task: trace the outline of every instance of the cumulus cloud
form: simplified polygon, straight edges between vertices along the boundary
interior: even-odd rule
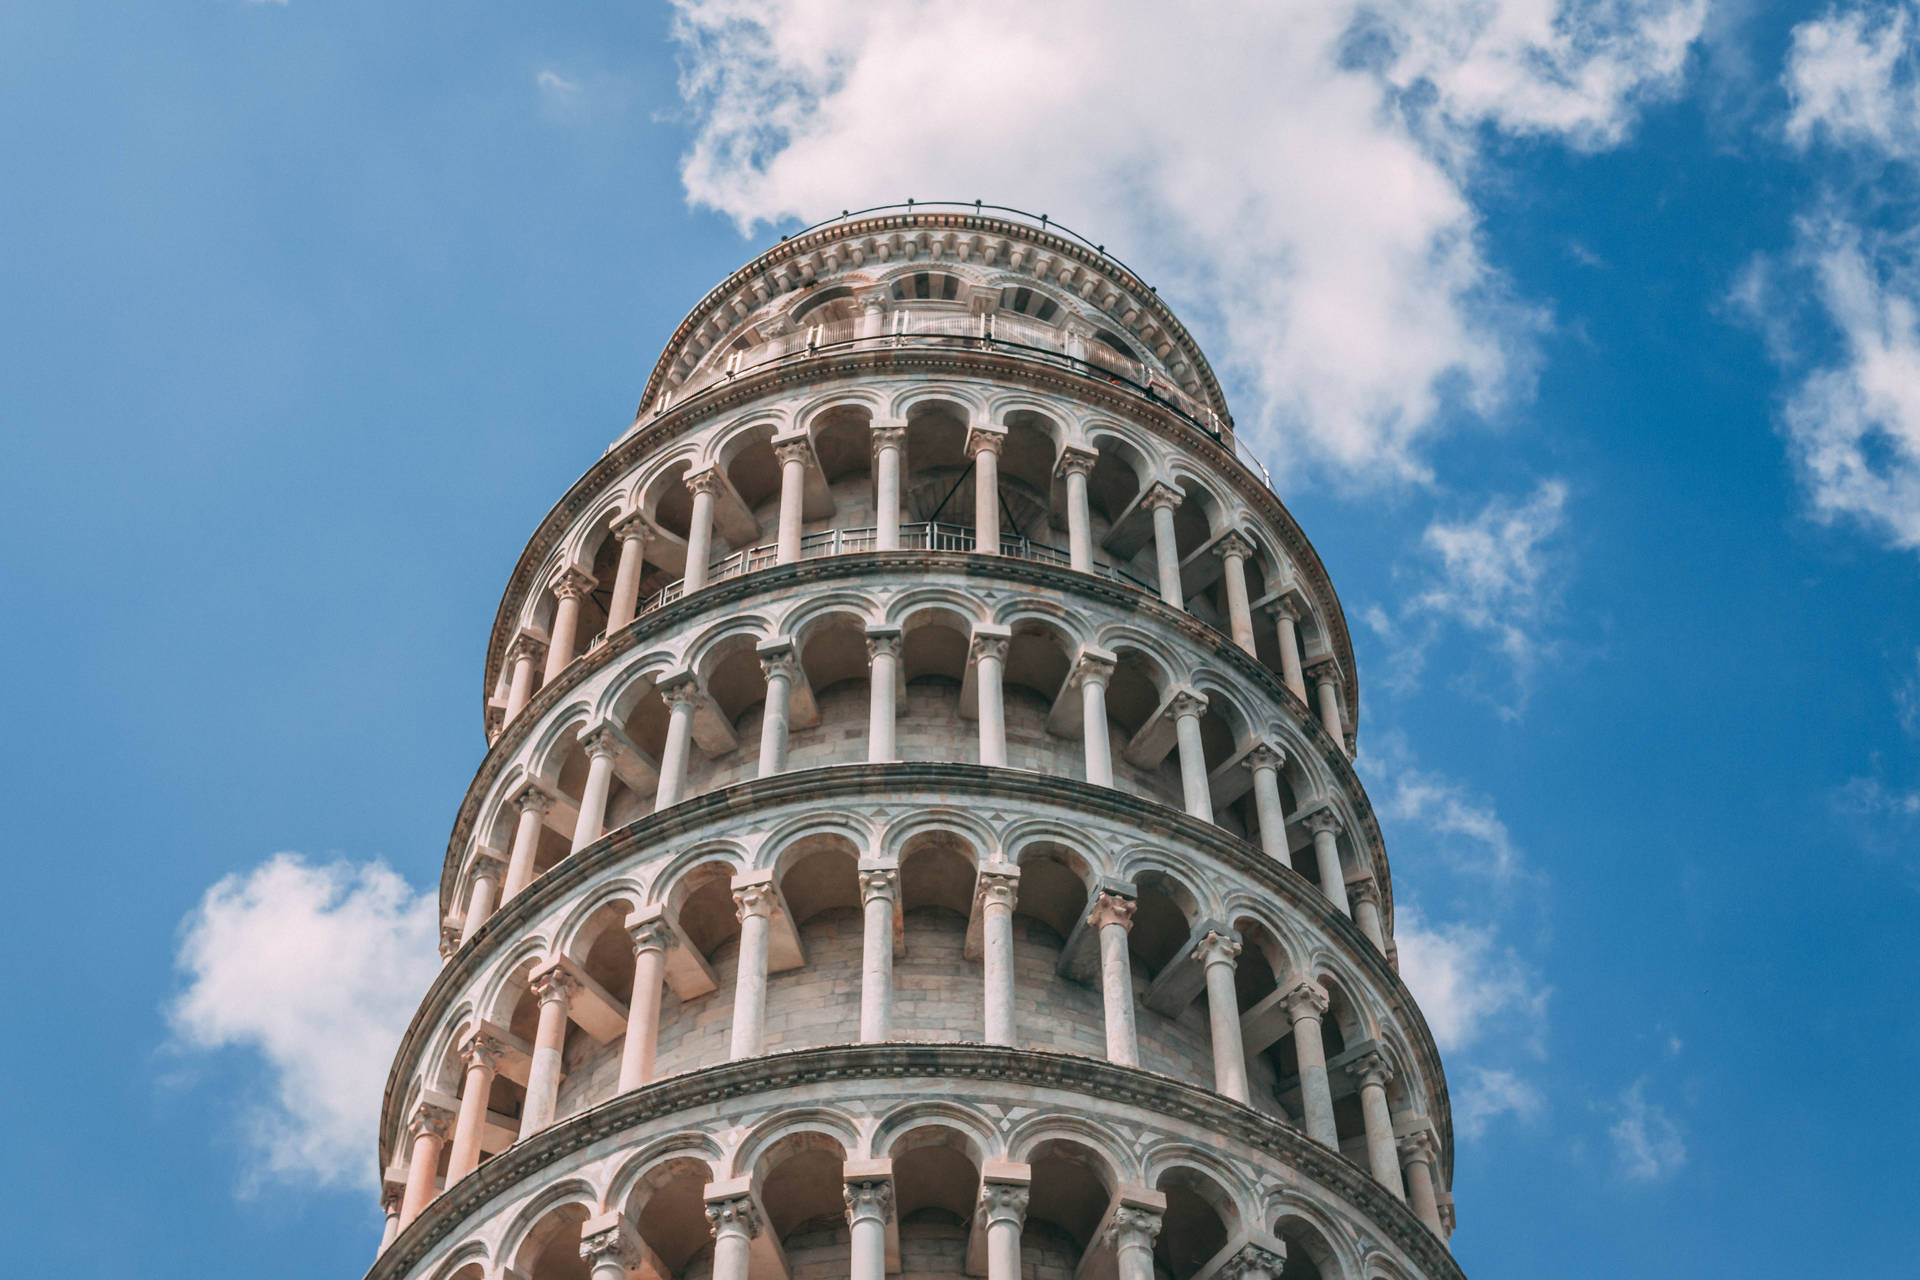
[[[1368,785],[1381,818],[1397,827],[1395,842],[1435,853],[1446,869],[1480,882],[1511,883],[1528,875],[1525,862],[1492,801],[1449,775],[1422,767],[1413,757],[1402,733],[1382,730],[1375,737],[1356,763],[1358,768],[1373,779]]]
[[[1784,80],[1792,104],[1785,130],[1790,141],[1804,148],[1820,138],[1839,146],[1864,147],[1909,160],[1920,155],[1920,79],[1916,79],[1913,41],[1916,12],[1911,4],[1896,4],[1867,9],[1837,10],[1794,27]]]
[[[1513,0],[1277,6],[1246,0],[1195,7],[1061,0],[1043,24],[1010,0],[959,7],[926,0],[863,7],[819,0],[676,0],[676,31],[695,132],[681,172],[691,202],[728,214],[742,228],[900,199],[987,199],[1022,205],[1098,235],[1167,287],[1254,399],[1240,427],[1283,467],[1312,462],[1357,483],[1425,479],[1424,445],[1457,409],[1489,415],[1528,382],[1539,309],[1516,300],[1484,254],[1468,181],[1491,135],[1547,136],[1589,149],[1619,142],[1644,104],[1678,88],[1705,0],[1618,0],[1581,4]]]
[[[1503,1116],[1511,1116],[1523,1122],[1531,1122],[1545,1110],[1545,1099],[1536,1087],[1512,1071],[1481,1068],[1472,1068],[1454,1081],[1451,1091],[1453,1103],[1452,1112],[1456,1130],[1463,1138],[1472,1139],[1482,1136],[1494,1121]]]
[[[314,865],[294,854],[278,854],[250,872],[220,879],[184,921],[176,964],[185,984],[167,1011],[177,1048],[187,1052],[240,1051],[258,1061],[262,1080],[240,1119],[253,1162],[247,1178],[313,1185],[364,1185],[374,1179],[372,1144],[381,1095],[393,1052],[423,991],[438,968],[436,902],[431,894],[419,894],[383,863]]]
[[[1443,1053],[1465,1048],[1499,1025],[1537,1051],[1551,991],[1513,949],[1498,942],[1493,926],[1463,924],[1431,925],[1409,906],[1397,911],[1394,935],[1402,977],[1415,997]]]
[[[1663,1180],[1679,1170],[1686,1161],[1687,1151],[1680,1129],[1663,1107],[1646,1099],[1644,1079],[1625,1090],[1614,1110],[1614,1119],[1608,1131],[1613,1144],[1618,1171],[1630,1181],[1649,1182]]]

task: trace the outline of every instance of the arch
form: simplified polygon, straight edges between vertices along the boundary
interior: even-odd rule
[[[502,1237],[501,1258],[511,1259],[510,1265],[534,1280],[582,1280],[590,1273],[578,1255],[580,1226],[591,1216],[601,1199],[586,1179],[576,1177],[564,1179],[542,1191],[517,1214]]]

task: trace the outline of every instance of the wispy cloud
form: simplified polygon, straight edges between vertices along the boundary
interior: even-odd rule
[[[558,99],[571,99],[580,94],[582,87],[578,82],[570,79],[551,69],[541,69],[535,76],[536,87],[544,94]]]
[[[1025,206],[1100,236],[1158,279],[1252,395],[1241,428],[1283,468],[1311,464],[1356,485],[1425,480],[1429,440],[1458,416],[1493,414],[1529,386],[1543,308],[1518,298],[1484,253],[1470,179],[1503,135],[1545,138],[1588,149],[1619,143],[1644,104],[1676,91],[1706,10],[1705,0],[1631,0],[1595,8],[1558,0],[1469,0],[1276,6],[1251,0],[1179,8],[1133,0],[1061,0],[1041,25],[1012,0],[957,6],[926,0],[854,7],[814,0],[677,0],[676,30],[696,132],[682,169],[691,202],[725,212],[743,228],[901,198],[992,199]]]
[[[1608,1130],[1614,1148],[1617,1169],[1623,1177],[1636,1182],[1652,1182],[1667,1179],[1686,1163],[1687,1151],[1680,1128],[1663,1107],[1646,1099],[1645,1080],[1639,1080],[1623,1092],[1614,1110],[1614,1119]]]
[[[1414,995],[1443,1053],[1467,1048],[1499,1025],[1510,1043],[1523,1043],[1534,1057],[1544,1053],[1542,1039],[1551,990],[1512,948],[1498,941],[1494,926],[1459,923],[1430,926],[1414,908],[1404,907],[1396,914],[1395,937],[1402,977]]]
[[[256,1060],[262,1080],[244,1115],[244,1134],[253,1162],[245,1182],[279,1181],[307,1185],[366,1185],[374,1180],[373,1136],[388,1067],[408,1020],[437,968],[435,899],[418,893],[382,863],[313,865],[294,854],[278,854],[250,872],[219,880],[185,921],[176,962],[185,984],[167,1011],[177,1050],[187,1054],[235,1050]]]
[[[1384,818],[1405,832],[1415,847],[1434,855],[1447,870],[1483,883],[1507,884],[1531,874],[1492,800],[1444,773],[1425,768],[1415,760],[1403,734],[1392,730],[1376,731],[1356,765],[1368,777],[1376,808]]]
[[[1792,106],[1785,126],[1788,140],[1804,148],[1821,139],[1842,147],[1863,147],[1910,161],[1920,154],[1920,81],[1916,81],[1913,44],[1916,10],[1911,4],[1897,3],[1835,10],[1793,28],[1785,79]]]
[[[1495,1120],[1508,1115],[1523,1123],[1531,1123],[1545,1111],[1545,1098],[1537,1087],[1512,1071],[1474,1068],[1457,1076],[1452,1090],[1454,1126],[1462,1137],[1471,1140],[1483,1136]]]

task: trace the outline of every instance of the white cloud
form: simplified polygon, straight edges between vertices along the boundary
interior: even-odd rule
[[[1678,1126],[1660,1105],[1646,1101],[1643,1079],[1624,1091],[1615,1110],[1615,1119],[1609,1128],[1620,1173],[1631,1181],[1650,1182],[1666,1178],[1683,1166],[1687,1155],[1685,1144]]]
[[[1452,1114],[1456,1130],[1462,1138],[1473,1139],[1482,1136],[1494,1120],[1509,1114],[1522,1122],[1531,1122],[1545,1110],[1545,1099],[1536,1087],[1511,1071],[1471,1068],[1452,1086]]]
[[[438,968],[436,902],[431,894],[418,894],[383,863],[311,865],[295,854],[279,854],[245,875],[231,875],[216,883],[186,920],[176,962],[186,984],[167,1011],[178,1048],[206,1052],[233,1048],[257,1057],[266,1077],[262,1095],[251,1100],[241,1123],[255,1163],[248,1177],[321,1185],[369,1184],[375,1175],[373,1152],[379,1103],[392,1055],[418,1001]]]
[[[1097,235],[1161,280],[1256,398],[1241,428],[1282,466],[1318,462],[1359,483],[1425,478],[1424,445],[1456,408],[1489,414],[1529,380],[1538,309],[1517,303],[1485,258],[1467,180],[1491,131],[1556,137],[1585,148],[1618,142],[1644,102],[1677,89],[1705,0],[1623,0],[1581,5],[1542,0],[1276,6],[1251,0],[1196,6],[1061,0],[1041,23],[1012,0],[957,6],[926,0],[865,7],[818,0],[676,0],[684,93],[694,110],[695,135],[682,169],[691,202],[725,212],[742,227],[902,199],[988,199],[1022,205]]]
[[[1840,146],[1864,147],[1909,160],[1920,155],[1920,88],[1911,41],[1915,31],[1915,8],[1904,3],[1871,9],[1837,10],[1793,28],[1785,81],[1792,105],[1786,126],[1787,138],[1803,148],[1819,138]]]
[[[1449,868],[1479,880],[1507,883],[1526,875],[1525,863],[1491,800],[1473,792],[1457,780],[1419,766],[1412,758],[1402,734],[1391,731],[1376,733],[1356,766],[1375,780],[1369,784],[1380,816],[1402,826],[1395,842],[1412,841],[1415,848],[1434,848]]]
[[[1403,905],[1396,914],[1394,936],[1402,977],[1418,1003],[1442,1052],[1453,1052],[1473,1044],[1498,1024],[1538,1052],[1551,990],[1511,948],[1498,943],[1493,927],[1458,924],[1431,926],[1414,910]]]
[[[566,77],[551,69],[541,69],[535,77],[536,87],[544,94],[558,98],[570,98],[580,94],[582,86],[577,82]]]

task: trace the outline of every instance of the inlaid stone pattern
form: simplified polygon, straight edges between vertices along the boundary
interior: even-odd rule
[[[445,963],[397,1051],[379,1123],[387,1229],[371,1274],[385,1280],[809,1280],[979,1276],[994,1280],[1366,1280],[1450,1276],[1452,1126],[1438,1052],[1395,967],[1393,887],[1377,822],[1350,764],[1359,706],[1345,619],[1317,554],[1242,448],[1206,359],[1153,291],[1096,248],[1018,220],[902,209],[844,219],[787,239],[728,278],[676,330],[647,383],[636,419],[543,520],[514,570],[492,632],[483,688],[488,753],[459,808],[440,883]]]

